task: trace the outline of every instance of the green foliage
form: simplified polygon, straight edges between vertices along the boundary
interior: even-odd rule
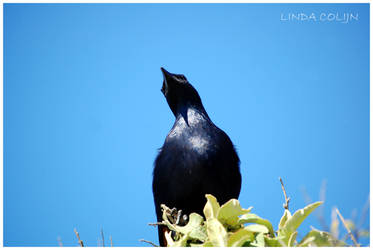
[[[316,202],[298,210],[292,215],[288,209],[285,209],[284,213],[280,220],[277,231],[274,231],[272,224],[267,220],[262,218],[255,214],[251,213],[251,208],[243,209],[238,200],[232,199],[221,206],[213,195],[206,195],[207,201],[203,211],[206,221],[202,216],[195,213],[190,214],[188,223],[184,226],[179,226],[171,223],[166,211],[170,209],[163,205],[163,224],[167,226],[171,231],[165,234],[169,246],[179,247],[183,246],[204,247],[238,247],[247,246],[266,247],[325,246],[344,246],[347,244],[332,236],[332,234],[313,229],[298,242],[297,237],[298,233],[297,230],[301,223],[323,202]]]

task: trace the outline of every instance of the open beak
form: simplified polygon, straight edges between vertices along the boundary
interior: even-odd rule
[[[163,83],[161,91],[164,95],[166,95],[168,91],[168,86],[167,82],[171,77],[171,73],[170,73],[162,67],[161,66],[161,70],[163,75]]]
[[[163,76],[165,80],[168,78],[170,78],[172,74],[166,70],[162,67],[161,68],[161,69]]]

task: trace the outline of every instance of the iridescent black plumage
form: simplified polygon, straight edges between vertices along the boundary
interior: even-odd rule
[[[176,119],[172,128],[165,140],[164,144],[155,160],[153,176],[153,193],[157,217],[157,221],[162,221],[160,204],[164,204],[171,208],[175,207],[188,215],[194,211],[202,215],[203,208],[206,202],[205,194],[213,194],[221,205],[232,198],[238,198],[241,186],[241,176],[239,166],[239,158],[229,137],[211,121],[204,108],[198,93],[183,75],[172,74],[161,68],[164,78],[162,91]],[[161,247],[166,245],[163,235],[164,228],[159,227],[159,238]]]

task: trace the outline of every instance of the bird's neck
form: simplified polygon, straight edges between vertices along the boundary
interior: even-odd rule
[[[167,139],[169,139],[181,136],[185,131],[189,131],[194,128],[197,127],[206,122],[212,123],[207,114],[205,110],[197,109],[193,107],[186,107],[182,110],[179,110],[175,115],[176,119],[173,127],[167,137]]]
[[[175,116],[176,116],[176,120],[183,119],[186,124],[186,125],[191,126],[204,121],[210,121],[210,119],[208,115],[203,106],[184,105],[179,108]]]

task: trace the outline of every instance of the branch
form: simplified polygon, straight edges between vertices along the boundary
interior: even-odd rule
[[[74,231],[78,239],[79,243],[81,247],[84,247],[84,245],[79,236],[79,234],[75,228],[74,227]]]
[[[153,226],[156,227],[160,225],[165,225],[165,224],[161,222],[157,222],[155,223],[148,223],[149,226]]]
[[[337,207],[336,210],[336,211],[339,217],[347,231],[350,236],[350,237],[354,243],[357,248],[358,246],[359,248],[360,244],[358,244],[350,229],[349,228],[344,219],[340,213]]]
[[[143,242],[150,244],[155,247],[160,247],[154,243],[150,241],[148,241],[144,239],[141,239],[138,241]]]
[[[281,186],[284,194],[285,200],[285,204],[283,204],[284,209],[288,209],[287,210],[289,209],[289,205],[290,197],[287,196],[284,186],[283,182],[281,178],[282,177],[279,177],[280,183],[281,181]]]

